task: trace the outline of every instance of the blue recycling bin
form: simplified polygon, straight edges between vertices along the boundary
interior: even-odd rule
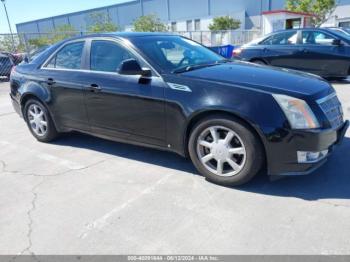
[[[232,54],[234,49],[234,46],[232,45],[226,45],[224,46],[218,46],[210,47],[210,49],[217,53],[226,58],[232,58]]]

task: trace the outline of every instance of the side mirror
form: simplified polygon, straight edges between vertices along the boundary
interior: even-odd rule
[[[332,43],[332,45],[338,46],[342,46],[343,45],[341,40],[339,39],[334,39]]]
[[[122,62],[120,67],[119,70],[119,74],[126,75],[140,75],[144,77],[148,77],[152,76],[152,71],[149,69],[145,69],[141,68],[140,64],[134,59],[129,59]]]

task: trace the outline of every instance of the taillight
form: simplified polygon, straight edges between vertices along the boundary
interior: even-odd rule
[[[238,56],[242,53],[242,49],[240,48],[233,50],[233,56]]]

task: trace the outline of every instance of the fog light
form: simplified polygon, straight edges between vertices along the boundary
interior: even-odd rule
[[[317,152],[312,152],[298,151],[297,153],[298,159],[298,163],[314,163],[319,161],[325,158],[328,154],[328,150],[323,150],[325,151]]]

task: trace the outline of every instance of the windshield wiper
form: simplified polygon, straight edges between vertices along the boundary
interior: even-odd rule
[[[215,63],[202,64],[194,65],[190,65],[179,68],[172,71],[172,73],[179,74],[179,73],[183,73],[199,69],[203,68],[208,67],[219,65],[225,63],[231,62],[231,60],[227,59],[222,59],[224,60],[220,60],[213,62]]]

